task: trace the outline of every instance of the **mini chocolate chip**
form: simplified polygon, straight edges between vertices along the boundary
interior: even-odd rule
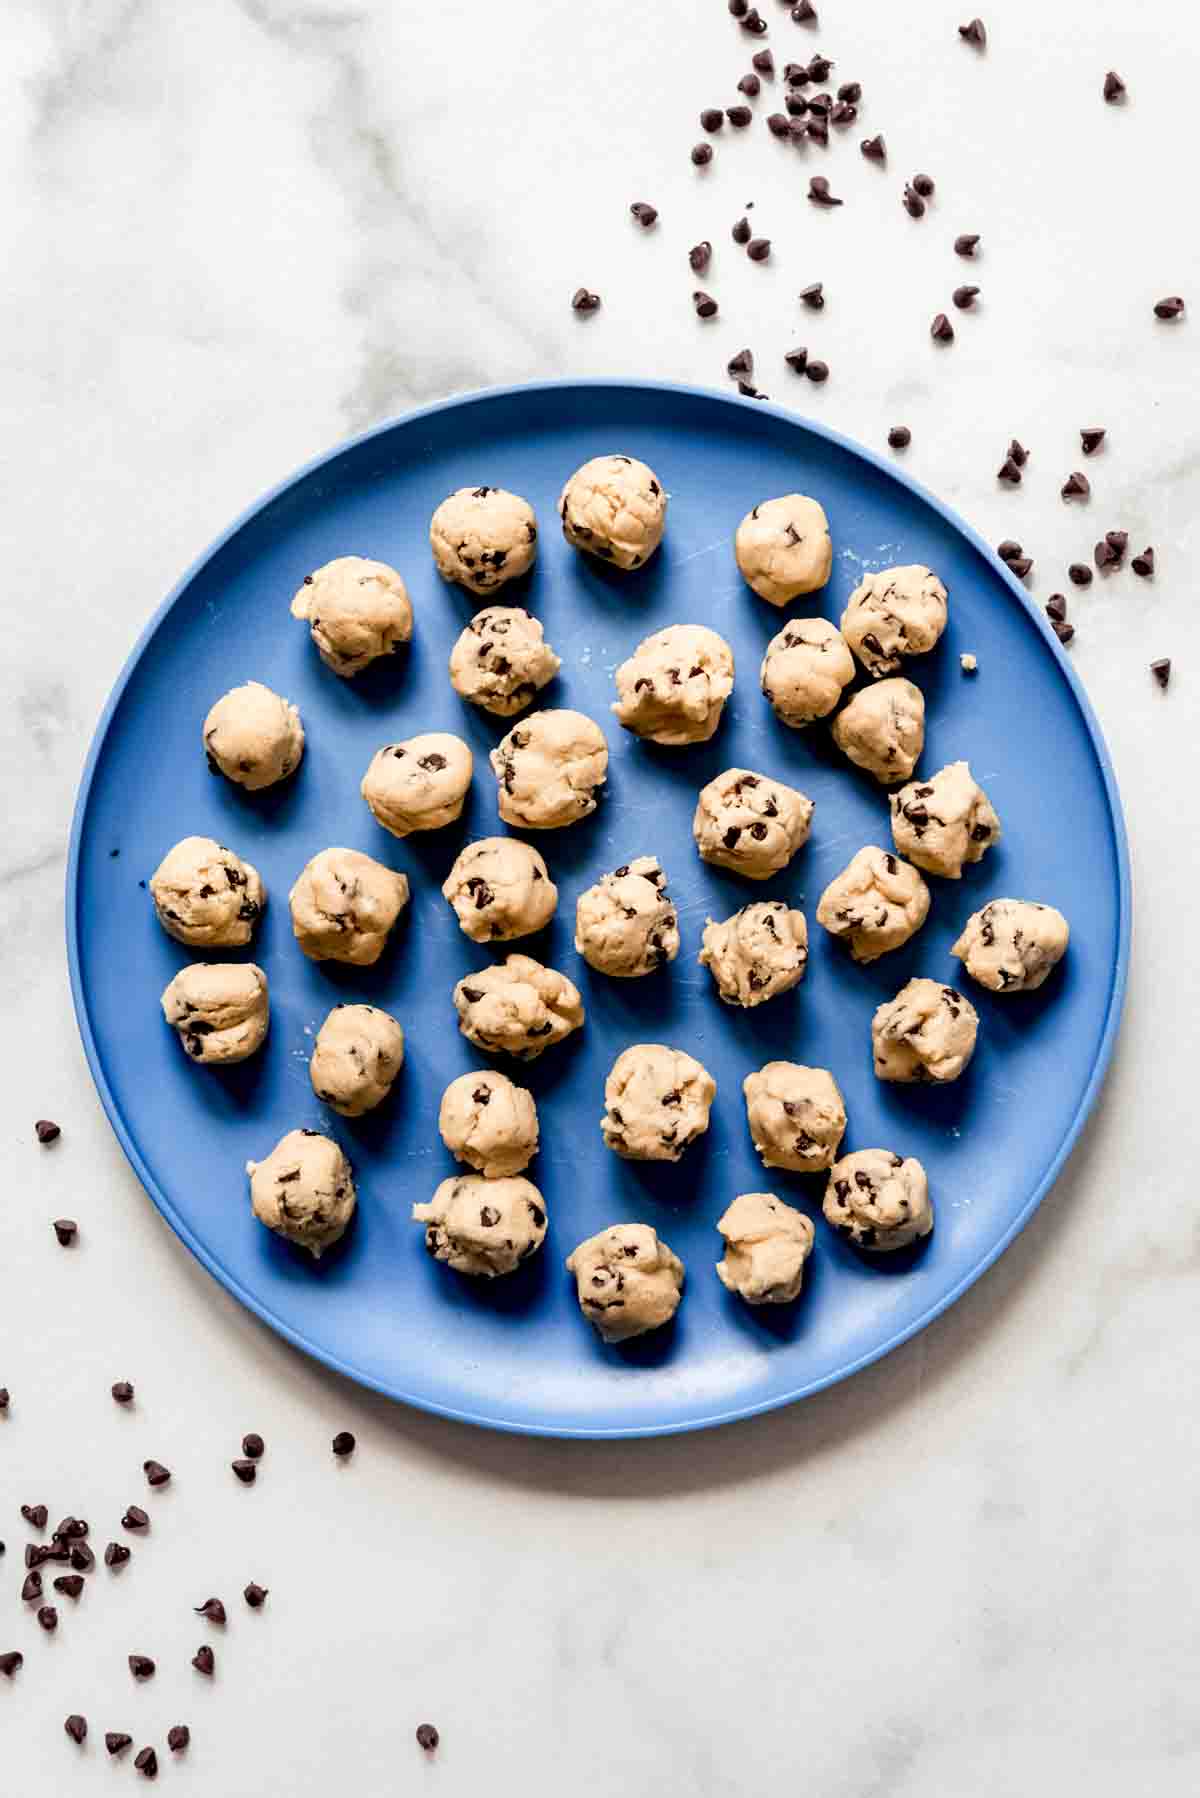
[[[599,308],[601,301],[599,294],[591,291],[581,286],[574,293],[571,300],[572,309],[581,313],[589,313]]]
[[[731,231],[732,240],[737,244],[744,245],[749,243],[752,233],[748,218],[744,216],[736,221]]]
[[[802,135],[802,128],[798,127],[794,121],[801,118],[809,111],[808,103],[802,95],[796,92],[789,92],[785,97],[785,107],[788,115],[793,122],[789,127],[789,134],[793,136]]]
[[[1094,545],[1093,559],[1098,570],[1103,570],[1119,566],[1121,559],[1121,552],[1112,545],[1106,537],[1101,539]]]
[[[818,175],[810,178],[808,193],[809,200],[815,204],[828,207],[839,206],[845,202],[831,194],[827,178]]]
[[[11,1395],[7,1387],[0,1387],[0,1412],[6,1412],[10,1406],[11,1400]]]
[[[78,1224],[72,1219],[61,1218],[54,1220],[53,1227],[59,1246],[68,1246],[72,1243],[78,1232]]]
[[[65,1719],[64,1726],[65,1731],[72,1741],[79,1745],[83,1743],[87,1736],[88,1726],[86,1718],[79,1714],[71,1714]]]
[[[239,1482],[248,1485],[255,1483],[257,1475],[257,1465],[254,1459],[247,1458],[235,1458],[230,1465]]]
[[[788,116],[784,113],[776,113],[769,114],[766,121],[768,130],[776,137],[781,139],[790,136],[791,127]]]
[[[971,309],[980,291],[979,287],[975,285],[960,285],[953,290],[952,299],[956,308],[963,310]]]
[[[728,0],[728,11],[735,18],[741,18],[749,11],[749,0]]]
[[[253,1609],[261,1608],[268,1594],[268,1589],[261,1586],[252,1581],[243,1589],[243,1596],[247,1605]]]
[[[1080,430],[1081,445],[1084,455],[1093,455],[1104,440],[1106,432],[1104,427],[1085,427]]]
[[[751,60],[753,68],[761,75],[774,76],[774,60],[770,48],[765,48],[753,54]],[[765,22],[760,21],[762,31],[766,30]]]
[[[1166,690],[1169,683],[1172,665],[1170,658],[1159,658],[1150,663],[1150,670],[1160,688]]]
[[[698,167],[708,165],[713,159],[713,151],[710,145],[706,143],[700,143],[692,147],[690,155],[692,163]]]
[[[1153,309],[1156,317],[1162,320],[1174,320],[1181,316],[1185,310],[1185,302],[1181,296],[1169,296],[1156,302]]]
[[[805,374],[807,366],[808,352],[806,346],[799,346],[785,353],[784,361],[798,374]]]
[[[1031,572],[1033,565],[1033,558],[1021,556],[1010,559],[1008,566],[1014,575],[1023,580]]]
[[[71,1544],[70,1555],[70,1565],[77,1572],[86,1573],[92,1571],[95,1565],[95,1557],[93,1552],[85,1541],[79,1541]]]
[[[935,184],[932,177],[923,173],[918,173],[912,179],[911,186],[918,195],[925,199],[931,198],[935,190]]]
[[[793,22],[800,24],[816,23],[818,19],[817,9],[812,5],[812,0],[798,0],[797,4],[793,7],[790,15]]]
[[[147,1679],[153,1676],[156,1670],[156,1664],[150,1657],[137,1653],[127,1656],[129,1668],[134,1679]]]
[[[858,115],[856,106],[851,103],[839,101],[832,108],[829,116],[832,123],[840,127],[848,126],[856,121]]]
[[[754,360],[752,351],[748,348],[743,348],[734,354],[727,364],[727,372],[731,378],[746,377],[753,375]]]
[[[980,234],[968,233],[956,236],[954,243],[954,251],[961,257],[970,259],[974,257],[981,239]]]
[[[11,1679],[23,1664],[23,1654],[19,1651],[5,1651],[0,1654],[0,1674],[7,1678]]]
[[[944,313],[937,313],[930,326],[931,337],[936,341],[946,343],[953,341],[954,331],[952,324]]]
[[[824,308],[823,282],[816,282],[800,290],[799,299],[808,307],[815,310]]]
[[[440,1739],[439,1733],[436,1727],[428,1723],[421,1723],[416,1730],[416,1739],[420,1747],[428,1753],[434,1751],[438,1746]]]
[[[926,209],[925,202],[910,185],[906,184],[903,191],[902,203],[907,213],[915,219],[924,216]]]
[[[643,201],[636,201],[630,205],[630,213],[642,228],[646,229],[654,225],[658,218],[658,210],[652,205]]]
[[[35,1570],[28,1573],[23,1582],[20,1595],[23,1602],[31,1603],[42,1597],[43,1592],[43,1586],[41,1574]]]
[[[1077,472],[1073,472],[1069,476],[1060,490],[1061,497],[1065,500],[1076,498],[1087,498],[1090,494],[1090,483],[1084,474]]]
[[[152,1487],[159,1487],[168,1483],[171,1477],[170,1470],[158,1461],[151,1459],[143,1462],[143,1470],[148,1483]]]
[[[74,1600],[79,1598],[84,1588],[85,1582],[82,1576],[77,1574],[59,1575],[53,1581],[54,1590]]]
[[[1013,485],[1021,485],[1022,477],[1020,467],[1011,456],[1006,458],[997,472],[997,479]]]
[[[257,1460],[263,1455],[265,1448],[264,1439],[256,1432],[249,1432],[243,1436],[242,1445],[243,1453],[253,1459]]]
[[[44,1605],[38,1609],[36,1616],[40,1627],[50,1634],[58,1628],[58,1611],[53,1605]]]
[[[738,91],[749,97],[755,97],[760,93],[761,87],[760,79],[756,73],[747,73],[740,78],[737,84]]]
[[[119,1381],[114,1383],[111,1389],[111,1397],[119,1404],[128,1404],[132,1402],[134,1397],[134,1387],[129,1381]]]
[[[827,380],[829,373],[828,364],[822,360],[815,359],[808,362],[804,371],[808,379],[815,384],[822,384]]]
[[[841,101],[851,104],[857,104],[862,95],[862,85],[856,81],[841,84],[837,91],[837,98]]]
[[[1138,555],[1132,558],[1131,567],[1136,574],[1142,577],[1149,577],[1153,575],[1155,568],[1155,553],[1152,547],[1147,547]]]
[[[104,1740],[107,1751],[111,1757],[122,1752],[132,1744],[132,1738],[129,1734],[122,1732],[106,1732]]]
[[[817,114],[812,114],[803,129],[805,136],[822,145],[828,144],[828,124],[825,118]],[[797,129],[793,126],[793,132]]]
[[[1081,587],[1091,584],[1093,577],[1092,571],[1086,564],[1078,563],[1071,563],[1068,568],[1068,576],[1072,583]]]
[[[817,83],[824,82],[828,77],[834,65],[833,60],[817,54],[811,60],[808,66],[808,73],[811,80]]]
[[[212,1596],[199,1607],[194,1607],[195,1613],[203,1616],[209,1621],[215,1624],[224,1624],[226,1620],[226,1611],[221,1599]]]
[[[979,49],[983,49],[987,41],[987,35],[985,26],[982,20],[978,16],[967,23],[958,26],[958,35],[967,43]]]
[[[333,1454],[337,1457],[343,1458],[352,1454],[356,1446],[356,1439],[350,1431],[340,1431],[333,1437],[331,1446]]]
[[[750,108],[744,105],[736,105],[726,109],[725,115],[732,128],[739,129],[744,129],[752,123],[753,114]]]
[[[158,1768],[157,1757],[154,1749],[149,1745],[140,1750],[135,1757],[134,1764],[138,1771],[146,1778],[152,1779],[157,1777]]]
[[[711,296],[703,291],[697,290],[692,295],[694,309],[698,317],[702,319],[708,319],[716,315],[719,310],[718,302]]]
[[[33,1505],[21,1504],[20,1513],[23,1519],[33,1527],[39,1530],[44,1530],[48,1521],[48,1507],[44,1504],[37,1504]]]
[[[120,1567],[127,1563],[131,1557],[131,1551],[129,1547],[111,1540],[104,1550],[104,1559],[105,1565],[112,1569]]]
[[[121,1519],[122,1527],[129,1529],[144,1529],[149,1527],[149,1517],[147,1512],[139,1506],[130,1504]]]
[[[1014,540],[1004,540],[998,545],[996,553],[1002,560],[1009,562],[1018,557],[1022,554],[1022,545]]]
[[[700,122],[703,129],[710,132],[717,132],[722,128],[724,121],[724,110],[719,108],[704,108],[700,115]]]
[[[186,1749],[190,1742],[190,1730],[188,1726],[180,1724],[169,1727],[167,1735],[168,1747],[172,1753],[179,1753]]]
[[[1125,83],[1115,71],[1110,70],[1106,73],[1103,83],[1103,97],[1109,104],[1122,100],[1127,91]]]
[[[204,1643],[197,1650],[191,1661],[192,1666],[204,1676],[209,1677],[213,1675],[215,1668],[215,1655],[212,1647]]]
[[[47,1119],[42,1119],[35,1122],[35,1132],[38,1142],[46,1146],[58,1139],[61,1134],[61,1127],[56,1123]]]
[[[890,447],[894,449],[903,449],[909,446],[912,434],[910,428],[904,425],[896,425],[889,430],[887,440]]]
[[[771,246],[769,238],[753,238],[746,247],[746,253],[749,259],[756,262],[761,262],[769,259]]]
[[[882,134],[878,134],[873,137],[861,141],[860,146],[861,153],[866,159],[882,163],[886,162],[886,146]]]
[[[1075,633],[1075,627],[1068,622],[1054,622],[1053,628],[1057,637],[1065,644],[1071,641]]]
[[[1052,622],[1059,623],[1065,621],[1067,614],[1067,604],[1065,596],[1061,594],[1052,594],[1045,605],[1045,610]]]

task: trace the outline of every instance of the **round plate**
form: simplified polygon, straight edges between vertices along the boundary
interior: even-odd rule
[[[808,1395],[889,1351],[956,1299],[1014,1236],[1052,1183],[1096,1096],[1117,1028],[1126,971],[1130,902],[1124,829],[1108,757],[1091,711],[1054,638],[1017,584],[968,527],[892,468],[829,431],[764,404],[666,385],[591,382],[492,391],[428,408],[349,443],[299,473],[247,513],[188,573],[143,634],[102,716],[77,802],[68,874],[68,941],[73,994],[89,1064],[114,1129],[148,1193],[187,1245],[225,1286],[291,1341],[355,1379],[410,1403],[480,1424],[563,1436],[653,1434],[720,1423]],[[464,839],[501,830],[487,754],[505,726],[456,697],[445,672],[450,646],[479,601],[439,581],[428,550],[428,518],[448,491],[484,481],[527,495],[542,522],[537,568],[499,597],[535,611],[564,664],[542,703],[579,708],[604,723],[612,752],[607,796],[591,820],[535,837],[561,890],[558,915],[544,935],[513,945],[567,971],[584,992],[587,1028],[531,1067],[510,1069],[538,1098],[543,1147],[530,1172],[546,1196],[551,1224],[544,1251],[512,1278],[473,1282],[430,1260],[408,1210],[456,1167],[436,1132],[439,1097],[448,1080],[483,1061],[455,1029],[451,984],[490,957],[463,936],[438,887]],[[785,616],[750,593],[732,561],[734,527],[756,500],[798,489],[827,508],[836,555],[828,588],[797,606],[837,618],[864,569],[919,561],[937,570],[951,591],[950,623],[938,649],[909,668],[929,702],[924,771],[965,756],[1002,817],[1004,840],[959,882],[934,881],[931,919],[905,949],[859,969],[814,921],[819,892],[863,843],[890,844],[885,792],[836,754],[822,725],[800,733],[779,725],[758,690],[759,659]],[[261,869],[271,900],[251,954],[269,973],[273,1020],[264,1052],[223,1074],[192,1066],[159,1013],[159,993],[189,955],[158,927],[143,885],[171,843],[193,832],[228,842]],[[762,1169],[749,1139],[740,1085],[747,1071],[773,1057],[831,1068],[847,1099],[847,1148],[887,1145],[924,1161],[936,1203],[936,1230],[920,1252],[870,1264],[833,1236],[819,1215],[820,1181]],[[967,1075],[941,1091],[881,1085],[871,1072],[871,1011],[915,973],[957,980],[949,948],[968,914],[997,894],[1054,903],[1071,921],[1070,953],[1039,994],[1000,1000],[970,985],[982,1024]],[[715,740],[696,749],[667,751],[636,741],[611,719],[612,670],[648,631],[683,620],[710,623],[734,646],[738,681]],[[292,941],[286,894],[306,860],[328,844],[351,845],[408,872],[414,898],[380,964],[365,971],[308,963]],[[676,1166],[623,1162],[601,1145],[604,1076],[621,1048],[646,1039],[683,1046],[705,1062],[719,1085],[710,1129]],[[288,603],[305,572],[344,552],[382,558],[403,572],[416,613],[412,649],[346,683],[325,670]],[[620,1349],[603,1346],[579,1312],[563,1258],[584,1235],[630,1219],[651,1222],[686,1262],[687,1288],[674,1326]],[[296,1125],[336,1135],[355,1163],[360,1209],[347,1239],[317,1264],[252,1221],[243,1166]],[[701,864],[689,829],[698,787],[730,764],[766,771],[806,791],[817,805],[811,839],[784,875],[761,887]],[[571,945],[576,895],[607,869],[652,849],[667,869],[684,939],[678,961],[653,978],[614,982],[587,969]],[[586,458],[615,449],[647,460],[672,496],[664,545],[644,570],[623,576],[567,548],[555,524],[562,481]],[[375,825],[357,790],[375,748],[427,728],[459,732],[476,752],[476,775],[462,826],[398,842]],[[810,922],[809,973],[798,991],[748,1013],[722,1005],[697,956],[703,922],[768,894],[804,907]],[[767,1188],[812,1212],[818,1239],[797,1304],[751,1310],[718,1284],[716,1219],[736,1193]],[[314,1034],[332,1003],[363,997],[394,1012],[406,1029],[407,1059],[392,1099],[363,1122],[342,1121],[316,1102],[306,1066]],[[309,740],[301,772],[283,786],[252,797],[206,772],[199,727],[216,696],[254,677],[299,703]],[[962,651],[978,656],[977,676],[960,672]]]

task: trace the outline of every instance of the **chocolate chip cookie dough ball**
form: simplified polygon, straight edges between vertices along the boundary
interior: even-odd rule
[[[819,503],[805,495],[793,494],[760,502],[740,523],[734,540],[738,568],[753,591],[773,605],[782,606],[797,597],[825,586],[832,567],[832,550],[827,517]]]
[[[565,539],[575,547],[627,571],[643,565],[657,549],[663,536],[668,497],[648,465],[626,455],[609,455],[591,459],[576,470],[564,487],[557,505]]]
[[[267,1035],[269,1019],[268,981],[262,969],[252,963],[193,964],[181,969],[165,989],[160,1000],[165,1019],[178,1033],[180,1042],[191,1059],[203,1065],[228,1065],[246,1060],[258,1050]]]
[[[498,798],[500,817],[507,823],[528,829],[563,828],[595,811],[598,793],[607,778],[608,748],[602,731],[592,720],[579,712],[565,709],[534,712],[512,728],[491,753],[490,760],[499,784]]]
[[[887,1149],[866,1149],[849,1153],[832,1167],[823,1203],[823,1212],[830,1225],[857,1247],[882,1252],[899,1250],[932,1232],[933,1214],[924,1167],[916,1158],[904,1159]]]
[[[832,712],[840,701],[843,690],[855,676],[854,662],[846,642],[836,627],[821,617],[793,619],[769,642],[760,673],[762,691],[782,723],[799,730]]]
[[[726,1244],[722,1260],[716,1264],[716,1272],[723,1285],[752,1305],[790,1303],[800,1295],[805,1264],[812,1250],[816,1231],[806,1215],[769,1193],[754,1192],[738,1195],[716,1224]]]
[[[454,910],[464,933],[476,942],[510,940],[531,934],[544,927],[555,913],[558,893],[540,853],[530,845],[509,837],[489,837],[467,845],[455,861],[441,891]]]
[[[189,947],[240,947],[249,942],[266,903],[266,891],[257,870],[233,851],[207,837],[193,836],[182,839],[167,853],[149,882],[149,889],[158,920],[167,934]]]
[[[297,1129],[285,1134],[265,1161],[247,1162],[253,1215],[268,1228],[318,1257],[344,1234],[355,1209],[356,1195],[350,1163],[338,1143],[313,1130]]]
[[[846,1127],[844,1099],[833,1077],[827,1070],[779,1060],[769,1062],[746,1077],[742,1084],[752,1142],[766,1166],[801,1172],[821,1171],[832,1165]]]
[[[438,1125],[443,1141],[456,1159],[469,1165],[489,1180],[521,1173],[537,1152],[539,1137],[538,1115],[532,1094],[495,1070],[462,1074],[445,1089],[440,1106]]]
[[[606,1342],[618,1343],[658,1328],[671,1321],[678,1309],[684,1280],[683,1264],[649,1224],[618,1224],[580,1243],[567,1259],[566,1267],[575,1277],[580,1309]]]
[[[451,1177],[440,1184],[429,1203],[412,1205],[412,1219],[425,1225],[424,1242],[429,1255],[460,1273],[489,1278],[510,1274],[540,1249],[546,1233],[547,1218],[544,1200],[538,1188],[522,1176],[487,1179],[471,1174]]]
[[[524,955],[512,954],[501,964],[493,964],[464,977],[455,987],[453,996],[462,1034],[479,1048],[493,1054],[506,1053],[522,1060],[533,1060],[584,1024],[585,1014],[578,990],[565,975]]]
[[[409,900],[409,885],[406,875],[391,870],[363,853],[340,847],[330,847],[310,860],[291,889],[289,900],[293,932],[302,952],[313,961],[330,960],[361,966],[373,965],[383,952],[390,931]]]
[[[891,568],[867,574],[851,595],[841,621],[842,634],[865,669],[876,679],[897,672],[905,657],[928,653],[938,642],[947,622],[947,591],[940,579],[922,564]]]
[[[926,978],[916,978],[908,982],[893,999],[877,1007],[872,1020],[873,1067],[879,1080],[904,1083],[953,1081],[960,1076],[974,1054],[979,1018],[972,1005],[956,989]]]
[[[781,871],[808,838],[814,806],[805,794],[767,776],[734,767],[717,776],[701,790],[693,820],[693,834],[701,859],[756,880],[764,880]]]
[[[605,1084],[606,1111],[600,1126],[606,1146],[625,1159],[678,1161],[686,1148],[708,1129],[710,1108],[716,1093],[716,1083],[702,1065],[686,1052],[658,1044],[637,1044],[625,1050],[614,1063]]]
[[[253,681],[230,690],[212,706],[204,721],[202,736],[210,770],[253,792],[271,786],[294,772],[303,756],[305,736],[297,708],[263,684]]]
[[[896,856],[874,845],[860,849],[843,871],[825,888],[817,907],[817,920],[833,935],[847,944],[855,961],[866,965],[907,942],[925,922],[931,901],[928,888],[918,872]]]
[[[708,741],[715,733],[734,682],[734,658],[728,644],[716,632],[699,625],[673,625],[642,639],[633,656],[618,666],[614,675],[619,699],[611,707],[623,726],[634,734],[670,747]]]
[[[400,839],[411,833],[442,828],[460,818],[472,778],[473,756],[466,742],[450,733],[430,732],[381,748],[374,756],[362,780],[360,791],[378,824]]]
[[[1000,822],[989,800],[972,777],[968,762],[958,761],[943,768],[926,780],[915,780],[890,796],[892,834],[897,850],[924,871],[949,879],[960,879],[964,865],[977,862],[1001,836]]]
[[[709,968],[721,999],[728,1004],[751,1009],[797,986],[804,977],[808,956],[806,919],[801,911],[790,909],[783,900],[750,904],[722,922],[706,920],[699,961]]]
[[[834,719],[831,728],[834,741],[851,762],[867,771],[885,786],[909,779],[924,747],[925,702],[920,689],[904,678],[885,679],[857,693]]]
[[[1040,987],[1063,956],[1069,941],[1069,925],[1064,915],[1052,906],[1017,899],[1001,898],[992,901],[971,916],[950,953],[962,961],[968,973],[982,986],[996,993],[1028,992]]]
[[[541,623],[521,608],[494,605],[481,610],[471,620],[457,639],[448,662],[452,686],[460,696],[496,716],[512,716],[523,709],[558,672],[562,662],[545,639]]]
[[[442,501],[433,514],[430,527],[430,542],[436,566],[444,579],[481,595],[489,595],[509,580],[526,574],[536,557],[537,528],[533,509],[526,500],[499,487],[460,488]]]
[[[343,1116],[358,1117],[377,1107],[387,1096],[404,1061],[404,1033],[398,1022],[387,1012],[366,1004],[340,1004],[329,1012],[317,1036],[309,1068],[311,1082],[317,1098]]]
[[[667,890],[667,878],[656,856],[647,854],[617,868],[579,896],[576,911],[575,947],[593,969],[614,977],[625,978],[647,975],[676,957],[679,947],[677,916]]]
[[[354,556],[334,559],[307,577],[290,604],[293,617],[309,621],[311,636],[324,663],[338,675],[349,679],[378,658],[392,653],[412,636],[412,609],[403,580],[395,570],[383,563]]]

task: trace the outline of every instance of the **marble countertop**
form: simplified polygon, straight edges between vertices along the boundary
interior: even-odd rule
[[[0,1489],[6,1592],[0,1649],[23,1648],[25,1669],[0,1687],[1,1786],[23,1798],[99,1788],[105,1728],[156,1741],[186,1720],[194,1742],[163,1780],[221,1798],[396,1791],[734,1795],[796,1785],[831,1798],[1007,1798],[1015,1791],[1171,1798],[1197,1787],[1194,1535],[1200,1476],[1187,1413],[1200,1364],[1194,1174],[1180,1150],[1195,1102],[1195,976],[1172,939],[1200,864],[1195,827],[1200,479],[1195,324],[1156,322],[1155,299],[1200,289],[1184,135],[1200,69],[1200,18],[1096,0],[1005,0],[983,57],[961,44],[949,0],[822,0],[817,32],[761,0],[777,62],[824,52],[865,89],[860,120],[822,159],[778,146],[762,126],[721,134],[710,169],[690,166],[701,106],[728,102],[754,48],[717,0],[618,0],[603,8],[445,0],[436,8],[322,0],[8,0],[0,61],[0,344],[7,419],[5,655],[0,663],[0,1023],[9,1196],[0,1213]],[[1155,580],[1124,575],[1071,598],[1075,661],[1107,733],[1128,812],[1138,904],[1126,1022],[1103,1099],[1063,1177],[1022,1238],[950,1313],[880,1365],[794,1409],[699,1438],[620,1444],[530,1442],[473,1432],[368,1397],[289,1350],[220,1291],[161,1223],[126,1166],[91,1089],[69,1005],[62,938],[63,861],[74,791],[97,714],[138,630],[187,562],[259,491],[348,432],[442,394],[547,375],[627,374],[723,385],[726,358],[749,344],[769,395],[880,448],[892,423],[913,429],[904,465],[992,539],[1020,538],[1043,601],[1108,526],[1156,548]],[[132,1566],[45,1638],[17,1602],[25,1501],[113,1520],[140,1493],[147,1454],[177,1471]],[[204,1633],[188,1610],[213,1591],[232,1607],[212,1683],[187,1666]],[[711,237],[717,321],[693,317],[687,246]],[[269,1466],[251,1498],[225,1466],[246,1428],[268,1437]],[[755,267],[733,250],[728,227],[749,203],[772,258]],[[797,340],[831,365],[822,388],[793,377],[781,356]],[[938,183],[926,218],[905,217],[898,190],[920,168]],[[1014,433],[1033,453],[1017,491],[994,477]],[[123,1661],[132,1649],[157,1654],[159,1677],[135,1692]],[[1087,507],[1065,507],[1058,485],[1081,465],[1094,485]],[[424,1765],[411,1732],[426,1717],[443,1730],[436,1765]],[[820,169],[847,203],[820,213],[803,194]],[[64,1254],[48,1227],[63,1212],[80,1219],[82,1241]],[[334,1465],[328,1438],[347,1427],[359,1438],[352,1463]],[[1106,426],[1103,452],[1081,464],[1078,427]],[[883,131],[887,170],[859,157],[857,138]],[[93,1724],[82,1754],[61,1733],[74,1708]],[[983,234],[974,268],[951,253],[958,231]],[[947,306],[966,279],[983,289],[971,316]],[[580,282],[604,296],[591,318],[569,310]],[[1102,103],[1106,68],[1128,81],[1126,105]],[[258,1614],[236,1596],[250,1577],[272,1588]],[[628,218],[635,197],[661,209],[652,233]],[[928,334],[943,307],[959,333],[944,350]],[[827,307],[803,313],[796,292],[819,278]],[[138,1386],[129,1415],[107,1397],[122,1376]],[[32,1140],[41,1115],[64,1127],[49,1151]],[[1158,655],[1175,662],[1165,695],[1147,672]]]

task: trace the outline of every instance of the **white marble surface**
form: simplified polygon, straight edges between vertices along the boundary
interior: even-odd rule
[[[1149,307],[1163,293],[1200,294],[1189,128],[1200,63],[1198,16],[1109,0],[1004,0],[982,59],[959,44],[950,0],[824,0],[816,35],[764,0],[777,60],[823,50],[867,89],[859,129],[807,165],[755,129],[723,138],[706,174],[688,164],[700,106],[730,100],[752,48],[716,0],[619,0],[595,9],[536,1],[7,0],[0,14],[0,341],[6,426],[0,738],[0,1037],[9,1194],[0,1212],[0,1380],[14,1395],[0,1432],[0,1535],[7,1539],[0,1644],[26,1652],[18,1680],[0,1683],[0,1791],[41,1798],[137,1775],[104,1766],[104,1728],[155,1741],[186,1719],[194,1745],[163,1785],[231,1798],[351,1792],[729,1794],[801,1788],[831,1798],[1036,1792],[1176,1798],[1200,1777],[1195,1691],[1197,1275],[1196,1181],[1182,1154],[1195,1103],[1196,965],[1172,946],[1196,874],[1197,324],[1157,325]],[[60,920],[64,849],[75,785],[97,713],[138,629],[180,570],[256,491],[351,430],[425,399],[493,382],[603,371],[721,384],[726,357],[752,344],[768,392],[878,446],[893,421],[914,429],[906,466],[985,531],[1025,542],[1041,599],[1110,524],[1157,548],[1156,581],[1125,575],[1074,600],[1075,660],[1104,723],[1128,808],[1139,907],[1130,1003],[1112,1077],[1082,1145],[1034,1224],[963,1303],[885,1363],[800,1408],[702,1438],[621,1446],[530,1443],[469,1432],[367,1398],[285,1348],[224,1296],[163,1227],[123,1162],[89,1085],[68,1002]],[[18,1606],[23,1500],[85,1511],[105,1541],[153,1453],[177,1472],[125,1577],[104,1575],[51,1639]],[[1086,423],[1109,427],[1089,509],[1068,510],[1056,496]],[[203,1633],[187,1610],[213,1590],[232,1605],[211,1685],[187,1666]],[[720,321],[694,320],[686,247],[711,236]],[[927,322],[967,277],[984,290],[949,351],[930,344]],[[269,1437],[269,1462],[255,1492],[236,1487],[224,1465],[250,1426]],[[753,268],[728,243],[729,224],[749,200],[776,253]],[[897,204],[901,179],[922,167],[939,181],[930,216],[914,224]],[[799,338],[833,367],[823,390],[793,379],[779,358]],[[1022,490],[998,489],[993,473],[1012,432],[1034,451]],[[826,168],[846,206],[822,215],[803,200],[807,169]],[[425,1716],[444,1731],[437,1766],[423,1766],[411,1730]],[[135,1692],[123,1663],[131,1648],[158,1655],[159,1678]],[[886,174],[861,161],[856,139],[882,129],[892,155]],[[603,311],[583,321],[566,304],[580,281],[603,292]],[[630,199],[653,199],[663,220],[645,237],[626,216]],[[800,314],[795,292],[820,277],[830,300],[820,317]],[[332,1465],[328,1437],[347,1426],[360,1438],[352,1465]],[[959,230],[985,237],[976,272],[950,253]],[[92,1719],[82,1757],[61,1733],[69,1708]],[[77,1215],[83,1241],[64,1255],[48,1219]],[[252,1617],[235,1595],[249,1576],[273,1589]],[[1108,66],[1131,86],[1123,109],[1099,99]],[[115,1377],[137,1381],[132,1415],[107,1399]],[[31,1142],[41,1114],[65,1126],[52,1151]],[[1146,673],[1159,654],[1176,658],[1168,695]]]

